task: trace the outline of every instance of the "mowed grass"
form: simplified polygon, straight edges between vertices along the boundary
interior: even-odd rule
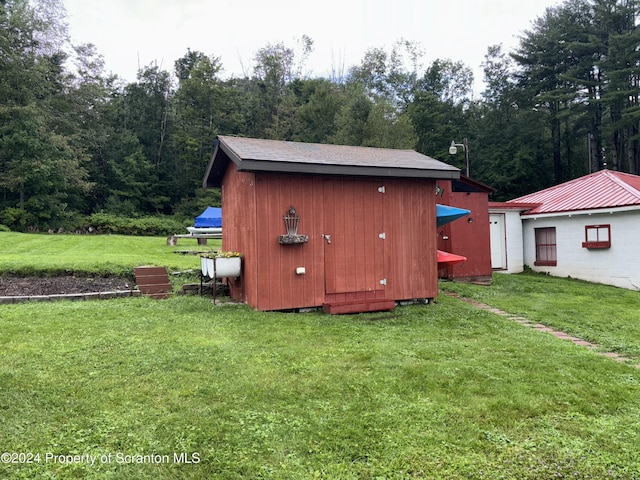
[[[201,269],[197,255],[183,255],[174,252],[186,250],[199,251],[220,248],[220,240],[209,240],[207,246],[197,246],[195,239],[180,239],[178,247],[166,246],[166,237],[138,237],[114,235],[67,235],[27,234],[11,232],[0,232],[0,274],[7,273],[32,275],[39,274],[57,275],[69,273],[76,274],[132,276],[134,266],[147,265],[166,266],[171,271],[181,271],[191,269]]]
[[[10,305],[0,308],[0,447],[1,451],[40,454],[40,463],[0,465],[1,478],[262,478],[285,479],[322,478],[341,479],[382,478],[640,478],[640,371],[445,296],[434,305],[401,307],[392,313],[332,317],[321,313],[295,314],[255,312],[243,306],[215,306],[206,298],[177,297],[159,302],[142,298],[90,302]],[[47,453],[91,455],[98,459],[93,466],[82,460],[67,466],[45,461]],[[174,453],[190,459],[199,463],[176,463]],[[145,462],[143,455],[156,455],[157,463]]]
[[[0,461],[0,478],[49,478],[380,479],[453,479],[640,478],[640,369],[605,358],[591,351],[442,295],[435,304],[400,307],[393,312],[343,316],[257,312],[241,305],[212,305],[210,298],[177,296],[161,301],[140,298],[79,302],[32,303],[0,306],[0,453],[13,453]],[[0,271],[46,268],[65,271],[91,270],[126,271],[137,264],[160,264],[182,271],[198,257],[177,255],[172,251],[196,246],[167,247],[163,238],[46,236],[2,233],[0,239],[11,244],[0,256]],[[545,317],[561,308],[562,298],[550,301],[563,288],[567,303],[581,304],[590,295],[612,304],[607,308],[621,318],[634,311],[633,301],[620,311],[613,304],[628,292],[566,280],[568,287],[547,276],[498,276],[492,288],[443,283],[478,299],[516,313]],[[585,332],[599,338],[609,334],[637,344],[638,336],[616,333],[608,320],[598,323],[593,315]],[[556,316],[577,325],[595,307],[586,303],[583,309],[567,308]],[[615,327],[634,323],[631,317]]]
[[[493,274],[493,285],[488,287],[450,282],[441,283],[442,288],[527,318],[597,344],[601,350],[619,353],[633,360],[636,364],[640,363],[640,292],[603,285],[599,285],[574,279],[553,277],[537,273],[530,272],[516,275]]]

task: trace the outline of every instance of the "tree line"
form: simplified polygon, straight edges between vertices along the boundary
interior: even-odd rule
[[[462,62],[440,58],[424,66],[424,46],[404,39],[389,47],[369,48],[359,64],[317,79],[304,74],[305,61],[313,49],[313,39],[303,36],[296,45],[268,44],[257,51],[247,74],[226,79],[220,57],[189,49],[168,71],[153,63],[140,68],[133,84],[105,72],[104,59],[92,44],[72,45],[67,37],[66,16],[61,0],[0,0],[0,224],[16,230],[76,227],[90,214],[98,212],[131,217],[150,214],[195,216],[204,206],[219,202],[219,192],[202,191],[201,182],[217,134],[296,141],[413,149],[465,170],[464,154],[449,155],[450,142],[468,141],[471,177],[496,189],[494,200],[506,200],[604,168],[640,174],[640,31],[638,27],[639,0],[569,0],[545,11],[522,33],[515,51],[505,52],[501,45],[489,46],[482,66],[484,91],[475,95],[473,71]]]

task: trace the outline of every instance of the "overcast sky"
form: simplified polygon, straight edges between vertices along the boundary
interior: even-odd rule
[[[558,0],[325,0],[313,2],[298,0],[64,0],[67,10],[70,31],[74,44],[93,43],[105,59],[107,72],[111,71],[128,81],[135,81],[138,68],[156,62],[164,69],[173,72],[174,61],[186,54],[188,48],[221,58],[225,76],[242,76],[243,72],[250,73],[255,54],[262,47],[280,42],[291,48],[305,34],[314,41],[314,51],[307,61],[304,73],[313,76],[328,76],[331,72],[359,64],[366,50],[375,47],[384,47],[388,52],[397,40],[402,39],[420,43],[424,51],[423,64],[427,66],[438,57],[461,61],[473,69],[477,84],[482,80],[481,65],[488,46],[501,43],[508,52],[518,43],[518,36],[531,26],[532,21],[543,14],[546,8],[562,3]]]

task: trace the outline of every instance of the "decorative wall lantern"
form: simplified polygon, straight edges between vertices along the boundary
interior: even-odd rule
[[[286,235],[280,235],[279,240],[279,244],[299,244],[308,242],[308,235],[297,234],[300,218],[296,213],[295,209],[292,205],[283,217],[286,231]]]

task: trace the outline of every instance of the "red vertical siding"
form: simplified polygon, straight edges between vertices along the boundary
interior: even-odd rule
[[[387,239],[385,243],[385,253],[387,280],[387,296],[398,300],[420,298],[435,298],[438,292],[437,277],[435,217],[435,180],[414,180],[390,179],[385,181],[386,192],[384,196],[384,216]]]
[[[240,251],[244,254],[242,279],[232,285],[232,294],[258,310],[278,310],[320,306],[325,302],[364,298],[392,298],[398,300],[417,298],[431,298],[437,296],[435,216],[435,182],[430,180],[402,179],[352,179],[338,177],[240,173],[231,163],[223,179],[223,249]],[[300,218],[298,233],[308,235],[309,242],[298,245],[280,245],[278,236],[286,234],[282,217],[290,206],[294,206]],[[304,276],[295,274],[298,267],[306,268]],[[322,234],[331,234],[331,245],[324,240]],[[379,283],[383,278],[387,278],[387,287]],[[385,193],[378,192],[378,187],[385,185]],[[387,239],[378,238],[384,232]]]
[[[312,176],[297,177],[301,187],[300,220],[300,233],[308,235],[309,241],[304,247],[304,255],[300,254],[300,265],[306,268],[303,284],[298,286],[303,292],[305,306],[320,306],[324,298],[325,286],[325,265],[324,261],[325,251],[325,242],[322,237],[323,227],[319,219],[324,218],[325,205],[323,201],[323,182]]]
[[[327,282],[325,302],[329,303],[381,299],[386,298],[386,286],[380,283],[385,277],[384,266],[384,241],[379,235],[384,232],[383,217],[383,196],[378,189],[383,183],[381,179],[361,178],[348,178],[334,177],[324,179],[325,207],[324,231],[331,235],[331,243],[325,243],[325,271],[327,275]]]
[[[335,182],[327,180],[323,182],[323,194],[324,216],[322,223],[323,231],[322,235],[331,235],[335,236],[337,218],[343,214],[340,203],[337,199],[339,191]],[[337,282],[338,284],[337,275],[336,257],[338,254],[334,238],[331,240],[323,239],[324,249],[325,281],[325,293],[333,294],[338,291]],[[331,245],[327,241],[332,241]],[[339,248],[340,242],[337,243]]]
[[[384,277],[382,255],[383,241],[378,235],[384,231],[382,213],[382,194],[377,191],[382,182],[369,179],[344,179],[339,178],[324,180],[325,203],[325,213],[324,226],[327,234],[331,235],[331,243],[325,243],[327,286],[326,290],[329,295],[357,292],[370,292],[386,289],[380,282]]]
[[[243,301],[251,305],[255,305],[255,299],[258,283],[258,270],[256,262],[256,238],[254,234],[256,227],[256,210],[250,206],[255,205],[255,177],[251,173],[238,173],[234,165],[230,165],[225,174],[222,184],[222,209],[224,221],[222,243],[222,250],[240,251],[243,255],[243,269],[241,278],[237,280],[230,280],[231,294],[234,299]]]
[[[384,252],[385,240],[379,237],[384,233],[384,219],[383,215],[384,195],[377,189],[384,186],[384,181],[379,181],[373,181],[367,191],[364,201],[366,207],[362,213],[362,228],[365,233],[363,248],[368,252],[367,261],[364,265],[364,275],[368,280],[367,285],[373,285],[373,289],[378,292],[383,292],[376,296],[381,299],[385,294],[386,286],[379,283],[385,277],[384,264]],[[369,292],[372,288],[367,288]]]
[[[492,273],[491,262],[490,229],[488,206],[488,192],[452,192],[450,181],[445,190],[445,203],[455,207],[470,210],[470,214],[438,229],[439,235],[439,248],[446,251],[467,257],[467,261],[461,264],[455,265],[439,272],[441,277],[452,279],[490,281]],[[445,243],[440,239],[444,236],[450,237]]]
[[[260,174],[256,176],[256,196],[257,226],[256,231],[257,257],[259,276],[259,290],[255,307],[262,310],[290,309],[321,305],[324,297],[324,283],[323,242],[321,236],[322,206],[322,183],[320,178],[284,175]],[[279,236],[286,233],[283,216],[291,206],[295,207],[297,214],[300,218],[298,233],[309,236],[309,241],[303,244],[283,245],[279,244]],[[305,273],[299,276],[295,270],[300,267],[305,269]]]
[[[255,304],[253,306],[261,310],[267,310],[269,306],[266,301],[270,301],[277,305],[281,300],[281,285],[273,283],[273,279],[278,278],[280,271],[280,253],[276,229],[280,222],[276,224],[278,217],[272,218],[280,202],[279,193],[279,185],[270,185],[269,177],[262,174],[256,174],[256,197],[254,205],[247,205],[246,208],[254,208],[256,212],[256,229],[254,233],[256,240],[256,260],[258,272],[258,288],[256,292]]]

